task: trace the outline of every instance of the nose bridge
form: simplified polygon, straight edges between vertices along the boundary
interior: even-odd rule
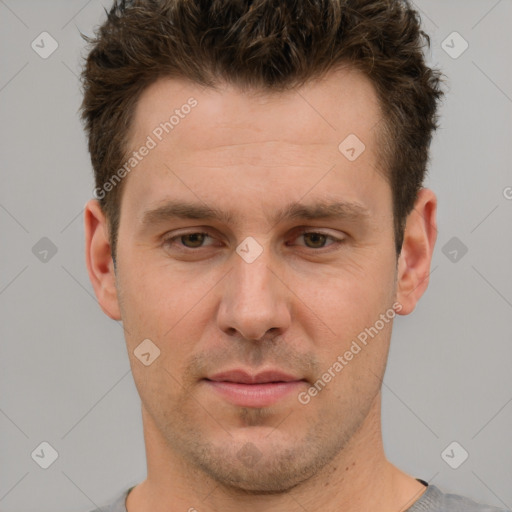
[[[240,299],[259,298],[267,300],[271,298],[272,292],[272,278],[273,274],[270,268],[270,262],[268,256],[262,254],[254,261],[249,263],[241,258],[237,261],[235,260],[235,266],[233,274],[234,282],[236,293],[240,294]]]
[[[219,327],[225,331],[236,329],[245,339],[260,339],[270,329],[283,329],[289,324],[289,313],[287,308],[284,287],[274,274],[273,266],[275,266],[270,250],[266,246],[255,259],[245,257],[243,252],[237,253],[244,248],[243,242],[235,255],[233,253],[233,268],[227,278],[221,299],[221,304],[219,312]]]

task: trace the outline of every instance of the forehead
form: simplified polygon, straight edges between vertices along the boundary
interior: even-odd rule
[[[373,85],[363,73],[351,68],[344,67],[327,73],[322,79],[315,80],[299,88],[281,92],[242,89],[221,82],[215,88],[205,87],[180,79],[163,78],[152,84],[143,91],[136,106],[131,141],[142,140],[175,113],[171,132],[163,134],[169,143],[174,143],[176,151],[206,151],[210,149],[222,150],[231,146],[262,141],[283,140],[304,146],[319,144],[335,144],[352,132],[362,139],[372,136],[372,129],[380,119],[379,103]],[[198,102],[188,115],[187,103],[191,101]]]
[[[156,145],[130,175],[127,184],[129,198],[145,210],[148,202],[156,203],[180,189],[196,199],[201,196],[225,201],[231,192],[253,191],[252,197],[275,199],[276,204],[287,199],[280,195],[288,189],[293,192],[288,199],[297,200],[300,194],[321,180],[325,192],[331,186],[325,177],[335,166],[338,180],[346,178],[362,192],[371,187],[378,167],[378,149],[376,145],[376,133],[381,116],[378,100],[372,84],[361,72],[345,68],[330,72],[322,79],[293,90],[283,92],[249,91],[221,83],[215,88],[205,88],[187,81],[167,78],[159,80],[143,91],[136,108],[130,138],[130,152],[143,145],[150,137]],[[339,145],[346,139],[363,143],[364,153],[354,162],[340,152]],[[332,183],[334,176],[328,176]]]

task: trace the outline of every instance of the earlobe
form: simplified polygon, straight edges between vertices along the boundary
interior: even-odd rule
[[[115,320],[120,320],[121,317],[116,288],[114,266],[111,254],[111,248],[108,235],[108,228],[105,216],[98,201],[93,199],[86,204],[84,217],[85,227],[85,241],[86,261],[89,277],[93,287],[100,306],[106,315]]]
[[[399,313],[405,315],[410,313],[414,310],[417,303],[427,288],[429,280],[431,262],[437,234],[436,214],[437,202],[435,194],[430,190],[425,188],[420,190],[412,212],[408,216],[404,234],[404,239],[398,263],[397,290],[397,300],[403,306]]]

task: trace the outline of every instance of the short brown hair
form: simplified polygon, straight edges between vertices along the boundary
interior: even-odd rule
[[[82,75],[84,94],[82,110],[97,187],[102,188],[123,163],[127,149],[127,139],[137,101],[144,89],[161,77],[180,77],[211,88],[222,82],[269,91],[283,91],[302,85],[341,64],[348,64],[361,71],[371,80],[379,98],[384,116],[380,146],[383,164],[392,189],[396,251],[400,254],[406,218],[411,211],[425,175],[432,133],[437,127],[437,105],[441,95],[441,72],[426,66],[422,49],[430,44],[429,36],[421,30],[419,15],[406,0],[120,0],[115,2],[93,39],[85,37],[91,46]],[[122,188],[121,182],[99,200],[108,221],[112,254],[115,258]]]

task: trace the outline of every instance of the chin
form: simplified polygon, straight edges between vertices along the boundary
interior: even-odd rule
[[[193,464],[205,474],[218,484],[233,493],[252,494],[283,494],[318,474],[329,461],[329,457],[307,442],[292,442],[287,447],[285,443],[262,443],[255,440],[244,442],[233,442],[228,445],[221,446],[203,445],[200,450],[189,451],[189,460],[193,459]],[[330,450],[331,459],[337,450]]]
[[[204,467],[201,469],[208,474],[216,482],[232,492],[253,495],[277,495],[289,492],[292,489],[311,477],[313,473],[305,476],[299,474],[300,469],[295,470],[289,466],[283,471],[267,470],[266,468],[254,469],[247,468],[242,465],[225,466],[228,461],[224,461],[223,467],[208,468]]]

